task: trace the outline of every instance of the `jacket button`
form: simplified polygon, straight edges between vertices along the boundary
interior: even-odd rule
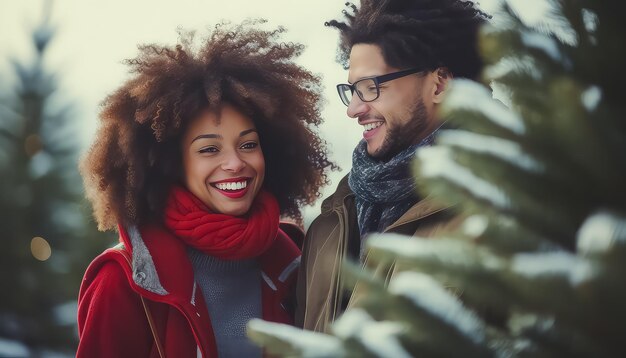
[[[136,281],[142,282],[146,279],[146,275],[145,273],[141,271],[137,271],[135,274],[135,277]]]

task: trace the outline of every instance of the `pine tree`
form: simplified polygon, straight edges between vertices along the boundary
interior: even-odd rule
[[[625,82],[622,66],[626,63],[626,49],[621,38],[626,31],[623,2],[568,0],[544,2],[546,17],[539,21],[517,11],[518,1],[503,1],[493,23],[481,32],[481,50],[487,63],[484,79],[506,94],[507,106],[493,99],[485,85],[456,79],[441,113],[456,129],[443,132],[435,146],[419,151],[415,171],[422,193],[429,192],[445,204],[456,204],[468,217],[459,231],[436,239],[424,240],[395,236],[380,236],[367,242],[379,262],[397,262],[409,268],[385,287],[381,280],[353,265],[345,265],[351,276],[366,281],[372,293],[362,307],[347,312],[333,326],[333,335],[321,335],[255,320],[249,325],[251,338],[283,356],[332,357],[433,357],[611,357],[626,356],[626,344],[622,343],[626,318],[626,144],[626,102],[621,99]]]
[[[57,77],[46,68],[46,54],[55,31],[46,19],[33,32],[32,36],[35,52],[34,60],[30,62],[11,59],[16,82],[3,81],[3,94],[0,103],[0,227],[3,247],[0,256],[0,337],[19,342],[32,350],[29,354],[36,355],[43,351],[73,351],[76,345],[75,306],[82,275],[89,261],[110,242],[97,232],[84,199],[81,182],[77,167],[80,131],[73,113],[74,109],[59,91]]]

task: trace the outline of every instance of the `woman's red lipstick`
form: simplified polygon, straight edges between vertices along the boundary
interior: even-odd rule
[[[231,178],[211,183],[210,184],[223,195],[229,198],[233,199],[237,199],[245,196],[249,188],[248,184],[251,182],[251,178],[240,177],[238,178]]]

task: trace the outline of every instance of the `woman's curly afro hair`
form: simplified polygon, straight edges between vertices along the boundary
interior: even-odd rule
[[[491,17],[475,7],[474,2],[467,0],[361,0],[360,8],[351,3],[346,3],[347,10],[342,11],[345,17],[344,21],[333,20],[325,23],[326,26],[337,28],[340,32],[339,61],[347,70],[349,55],[353,45],[361,43],[378,45],[381,49],[385,60],[389,65],[400,69],[411,68],[418,68],[431,71],[441,67],[447,67],[454,76],[476,79],[482,68],[482,62],[477,49],[477,38],[479,26]]]
[[[314,131],[320,123],[321,89],[320,78],[294,63],[293,59],[301,54],[303,45],[279,42],[279,38],[285,30],[281,27],[271,31],[259,29],[264,20],[250,20],[238,25],[219,23],[205,40],[195,48],[194,34],[180,32],[179,42],[176,46],[142,45],[138,57],[125,61],[131,68],[132,77],[116,91],[105,99],[95,140],[80,165],[88,197],[93,204],[95,217],[101,230],[112,229],[119,223],[135,225],[160,220],[169,189],[173,184],[181,184],[182,168],[181,139],[188,122],[207,108],[219,112],[223,105],[230,104],[253,120],[259,134],[266,162],[265,188],[277,197],[283,215],[300,218],[299,206],[312,203],[318,198],[320,188],[328,182],[326,172],[336,166],[326,157],[325,144]]]

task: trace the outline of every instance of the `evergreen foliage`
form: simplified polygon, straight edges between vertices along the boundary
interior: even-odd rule
[[[448,204],[455,204],[468,216],[459,232],[429,240],[384,235],[367,241],[378,262],[398,263],[408,268],[385,287],[381,279],[347,264],[348,273],[369,285],[372,293],[362,307],[348,311],[333,326],[333,335],[311,334],[310,340],[281,326],[279,336],[275,325],[254,321],[249,324],[251,338],[283,356],[330,357],[408,357],[412,356],[439,357],[626,357],[626,344],[622,343],[626,318],[626,192],[626,102],[621,99],[625,82],[626,49],[621,38],[626,32],[623,2],[570,0],[544,1],[546,17],[539,21],[517,11],[518,1],[503,1],[490,26],[481,32],[481,50],[488,65],[482,78],[507,94],[507,106],[493,99],[485,86],[467,81],[455,81],[441,113],[455,129],[443,132],[435,146],[419,151],[415,170],[420,188]],[[282,344],[269,344],[278,338]]]
[[[90,260],[109,243],[96,229],[89,208],[84,199],[77,163],[80,146],[80,128],[75,120],[74,109],[59,91],[57,77],[46,68],[46,54],[54,34],[54,30],[46,20],[32,32],[32,41],[35,51],[34,60],[27,61],[10,58],[14,76],[3,76],[0,105],[0,229],[3,246],[0,255],[0,338],[19,343],[31,350],[29,354],[35,356],[44,351],[73,352],[76,345],[76,301],[82,276]],[[16,78],[14,83],[6,79]]]

